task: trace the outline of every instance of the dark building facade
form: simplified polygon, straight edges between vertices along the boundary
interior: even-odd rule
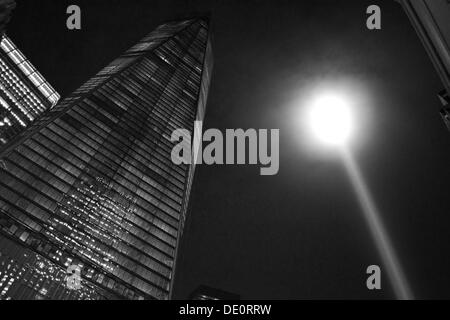
[[[171,133],[177,129],[186,129],[194,134],[194,122],[203,120],[212,67],[212,54],[208,18],[197,18],[163,24],[120,57],[114,61],[67,98],[39,118],[12,143],[8,144],[0,155],[3,164],[0,168],[0,299],[170,299],[178,246],[184,225],[194,169],[194,165],[176,165],[171,162],[171,151],[176,142],[171,142]],[[79,278],[72,272],[79,270]]]
[[[60,96],[34,67],[26,57],[20,51],[10,38],[5,35],[0,38],[0,150],[10,141],[29,126],[35,120],[48,109],[56,105]]]
[[[443,107],[440,112],[445,122],[446,126],[450,129],[448,100],[441,97],[450,95],[450,0],[395,0],[401,4],[410,21],[417,33],[437,72],[442,82],[445,89],[439,95],[443,103]]]
[[[443,106],[443,107],[440,112],[440,113],[445,124],[449,131],[450,131],[450,95],[444,90],[438,94],[439,97]]]

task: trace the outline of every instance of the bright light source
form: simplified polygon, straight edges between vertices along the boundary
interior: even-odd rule
[[[353,124],[351,112],[347,101],[340,96],[328,94],[329,95],[322,95],[315,99],[312,103],[309,115],[309,124],[314,135],[320,140],[328,145],[341,146],[347,143],[353,130]]]

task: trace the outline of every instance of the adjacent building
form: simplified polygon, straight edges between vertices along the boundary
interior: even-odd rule
[[[443,105],[443,107],[440,112],[441,116],[449,131],[450,131],[450,96],[448,92],[444,90],[443,91],[439,93],[439,97]]]
[[[445,89],[444,93],[438,94],[441,96],[450,95],[450,0],[395,0],[401,3],[432,61],[443,83]],[[448,127],[448,104],[444,104],[444,107],[441,112]]]
[[[9,37],[3,35],[0,39],[0,150],[9,142],[22,132],[35,120],[48,109],[56,105],[60,97],[59,95],[21,52]]]
[[[71,95],[36,120],[0,153],[3,164],[0,168],[0,299],[170,299],[178,246],[183,229],[195,165],[175,165],[171,159],[171,151],[176,142],[171,141],[171,133],[177,129],[188,129],[195,140],[194,122],[203,120],[212,69],[212,53],[208,18],[196,18],[187,20],[164,23],[87,82]]]

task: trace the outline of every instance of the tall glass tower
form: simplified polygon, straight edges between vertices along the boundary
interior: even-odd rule
[[[171,142],[171,134],[176,129],[188,129],[194,136],[194,121],[203,119],[211,74],[212,60],[208,18],[197,18],[189,20],[165,23],[101,71],[70,96],[44,114],[14,141],[6,146],[0,157],[4,164],[0,172],[0,299],[170,299],[178,246],[185,219],[195,165],[174,165],[171,160],[171,151],[176,142]]]
[[[6,143],[7,143],[20,133],[44,112],[58,103],[60,96],[41,75],[8,37],[5,35],[0,38],[0,151]]]

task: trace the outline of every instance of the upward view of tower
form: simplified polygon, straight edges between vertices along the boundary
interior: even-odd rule
[[[10,38],[5,35],[0,38],[0,150],[8,142],[20,133],[44,112],[58,103],[60,96],[33,66],[30,62],[15,45]]]
[[[424,46],[442,82],[445,89],[439,96],[444,104],[441,113],[448,128],[450,129],[448,114],[449,114],[448,103],[448,96],[450,95],[450,0],[395,0],[401,4]],[[442,99],[445,95],[447,99]]]
[[[71,95],[36,120],[0,153],[3,165],[0,169],[0,299],[169,299],[171,295],[177,251],[185,220],[194,169],[194,165],[176,165],[171,162],[171,151],[176,142],[171,141],[171,133],[177,129],[188,129],[195,140],[194,121],[203,120],[212,67],[212,55],[208,17],[164,23],[88,81]]]

